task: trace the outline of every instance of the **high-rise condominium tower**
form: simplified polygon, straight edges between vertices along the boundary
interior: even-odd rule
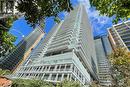
[[[6,56],[1,58],[0,59],[0,68],[3,69],[15,70],[22,62],[26,60],[26,59],[29,55],[34,47],[38,44],[42,37],[43,37],[44,33],[38,26],[37,28],[32,31],[31,33],[20,42],[19,43],[13,51]]]
[[[108,33],[109,31],[109,36],[111,43],[113,47],[114,48],[120,46],[118,47],[123,47],[127,49],[128,50],[130,50],[130,21],[128,21],[114,25],[110,28],[109,27]]]
[[[96,73],[97,75],[97,62],[95,50],[93,37],[91,29],[88,18],[86,12],[85,8],[81,5],[80,5],[72,11],[70,13],[65,19],[65,20],[60,22],[60,23],[55,25],[46,37],[43,42],[42,41],[33,53],[32,53],[28,59],[16,72],[14,76],[15,79],[15,77],[26,78],[35,78],[47,81],[56,82],[57,82],[61,81],[65,79],[78,81],[83,85],[89,85],[91,80],[94,79],[98,79]]]

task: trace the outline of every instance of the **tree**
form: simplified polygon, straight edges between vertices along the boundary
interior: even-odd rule
[[[89,87],[100,87],[99,83],[97,81],[93,81]]]
[[[83,86],[80,86],[79,82],[73,81],[71,81],[65,80],[60,83],[56,83],[56,86],[54,86],[54,84],[53,83],[40,80],[36,80],[32,79],[33,80],[29,79],[14,79],[13,82],[12,87],[81,87]]]
[[[0,31],[7,31],[8,32],[14,21],[18,19],[18,16],[16,15],[11,15],[7,16],[0,18]]]
[[[95,6],[97,10],[99,10],[101,15],[105,15],[110,17],[115,16],[115,20],[114,18],[113,22],[116,23],[120,20],[122,19],[125,20],[129,18],[130,16],[130,0],[90,0],[90,2],[91,6]]]
[[[0,76],[7,75],[11,74],[11,71],[7,70],[4,70],[0,69]]]
[[[17,8],[19,12],[24,13],[25,18],[28,22],[29,23],[33,26],[35,27],[36,24],[40,24],[39,25],[44,23],[45,18],[49,17],[54,16],[54,18],[57,22],[58,20],[58,13],[64,11],[71,12],[69,11],[73,9],[71,4],[70,1],[71,0],[19,0],[18,3],[18,4]]]
[[[82,87],[78,81],[71,81],[64,79],[66,80],[61,81],[63,82],[56,83],[56,87]]]
[[[13,42],[15,42],[16,38],[16,37],[8,32],[13,23],[13,21],[17,20],[17,16],[9,16],[5,17],[4,19],[4,17],[0,19],[0,57],[5,56],[7,53],[8,52],[12,50],[15,46],[14,46]]]
[[[3,57],[10,52],[11,52],[14,47],[15,47],[13,43],[16,39],[16,37],[9,33],[5,31],[2,31],[1,29],[1,34],[3,35],[0,35],[1,36],[0,40],[1,38],[0,43],[0,57],[2,57],[3,55]]]
[[[112,67],[112,70],[114,82],[115,87],[129,87],[130,85],[130,51],[129,53],[126,49],[122,48],[117,48],[109,57]]]
[[[15,79],[14,78],[13,83],[11,87],[54,87],[52,83],[43,81],[41,80],[36,80],[32,79],[34,80],[26,79]]]
[[[19,12],[24,13],[25,20],[27,20],[27,23],[31,24],[31,26],[35,27],[37,24],[41,26],[43,29],[44,25],[44,22],[45,18],[49,17],[54,16],[54,20],[57,22],[59,22],[59,20],[58,16],[59,12],[64,11],[71,12],[69,11],[73,9],[71,4],[70,1],[71,0],[18,0],[18,4],[17,8]],[[13,23],[13,21],[17,19],[18,18],[16,14],[15,15],[11,15],[4,17],[1,19],[0,20],[0,38],[1,36],[0,41],[0,58],[3,53],[4,56],[7,51],[8,51],[7,48],[12,49],[13,43],[14,42],[16,38],[12,35],[8,33],[9,30]]]
[[[79,83],[80,82],[75,81],[71,81],[65,80],[61,82],[61,86],[62,85],[61,87],[82,87]]]

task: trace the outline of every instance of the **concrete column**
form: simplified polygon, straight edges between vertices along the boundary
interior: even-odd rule
[[[64,74],[62,74],[61,81],[65,80],[64,79]]]
[[[77,71],[76,67],[74,67],[74,73],[78,72]]]
[[[72,71],[74,66],[75,65],[71,64],[70,69]]]
[[[58,77],[58,72],[56,75],[55,81],[57,81]]]
[[[43,71],[47,71],[47,67],[49,66],[45,66],[45,70]]]
[[[67,74],[67,80],[69,80],[69,75],[71,74]]]
[[[45,74],[45,72],[41,78],[42,81],[43,79]]]
[[[42,66],[41,72],[43,72],[43,70],[45,66]]]
[[[60,71],[61,67],[61,65],[59,65],[59,67],[58,71]]]
[[[31,71],[34,71],[34,67],[32,67]]]
[[[83,82],[85,85],[85,78],[83,76]]]
[[[76,77],[75,80],[76,82]]]
[[[48,80],[51,80],[52,74],[49,74]]]
[[[29,67],[28,71],[31,71],[31,68],[33,67]]]
[[[71,82],[72,78],[72,74],[70,74],[70,78],[69,78]]]
[[[58,71],[57,70],[58,65],[55,65],[54,71]]]
[[[36,78],[36,74],[38,73],[35,73],[34,76],[34,78]]]
[[[38,66],[38,70],[36,71],[40,71],[41,66]]]
[[[30,67],[29,68],[28,66],[27,71],[30,71]]]
[[[67,64],[65,64],[65,67],[63,71],[66,71],[66,68]]]

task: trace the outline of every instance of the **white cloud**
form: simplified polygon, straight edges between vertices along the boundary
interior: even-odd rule
[[[94,9],[96,8],[91,8],[91,6],[89,0],[78,0],[80,4],[81,2],[85,7],[88,14],[88,16],[90,20],[90,22],[92,26],[94,32],[96,32],[96,34],[99,34],[104,32],[104,28],[106,28],[104,26],[109,23],[110,23],[111,18],[110,20],[110,18],[105,16],[100,16],[99,14],[101,13],[98,11]]]
[[[84,5],[86,9],[89,16],[89,17],[93,17],[99,20],[97,21],[101,23],[106,23],[106,22],[108,19],[108,17],[104,16],[99,16],[99,11],[95,10],[91,11],[90,9],[91,7],[89,0],[77,0]]]

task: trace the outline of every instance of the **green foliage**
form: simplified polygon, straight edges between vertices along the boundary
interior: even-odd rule
[[[61,87],[81,87],[82,86],[78,83],[80,82],[75,81],[71,81],[65,80],[61,82],[61,86],[62,85]]]
[[[13,51],[11,50],[15,47],[13,43],[16,39],[17,38],[8,32],[1,30],[0,31],[0,38],[1,36],[0,41],[0,57],[5,56],[7,52]]]
[[[105,15],[110,17],[115,16],[115,20],[114,18],[113,22],[116,23],[121,19],[125,20],[129,18],[127,17],[130,17],[130,0],[90,0],[90,4],[93,6],[95,6],[97,10],[99,10],[101,15]]]
[[[71,4],[70,1],[71,0],[20,0],[18,1],[18,5],[17,7],[18,11],[22,12],[20,13],[25,13],[25,18],[28,22],[29,23],[33,26],[33,27],[37,24],[41,25],[39,24],[43,23],[44,19],[48,17],[54,16],[54,19],[57,21],[58,14],[59,12],[64,11],[71,12],[69,11],[73,9]]]
[[[56,87],[82,87],[79,82],[75,81],[72,81],[64,80],[60,83],[58,83],[57,82]]]
[[[112,70],[114,81],[114,85],[115,83],[116,87],[126,87],[130,86],[130,51],[129,53],[126,49],[122,48],[117,48],[109,57],[110,61],[112,65]]]
[[[83,87],[81,86],[80,86],[79,82],[73,81],[69,81],[65,80],[60,83],[56,83],[56,85],[53,84],[53,83],[40,80],[36,80],[32,79],[34,80],[26,79],[14,79],[13,82],[12,87]]]
[[[0,31],[3,31],[1,30],[5,31],[9,31],[9,29],[12,25],[14,21],[18,19],[18,17],[14,15],[9,15],[11,16],[5,16],[7,17],[0,18]]]
[[[98,81],[93,81],[89,87],[100,87],[100,85],[96,82]]]
[[[7,70],[4,70],[0,69],[0,76],[7,75],[11,74],[11,71]]]
[[[51,84],[53,83],[46,82],[41,80],[36,80],[22,79],[17,79],[13,80],[13,82],[12,87],[55,87]]]
[[[13,23],[17,18],[17,16],[8,16],[5,18],[1,18],[0,21],[0,57],[5,55],[7,52],[7,51],[11,51],[15,46],[14,47],[13,41],[14,43],[16,39],[17,38],[8,32]]]

